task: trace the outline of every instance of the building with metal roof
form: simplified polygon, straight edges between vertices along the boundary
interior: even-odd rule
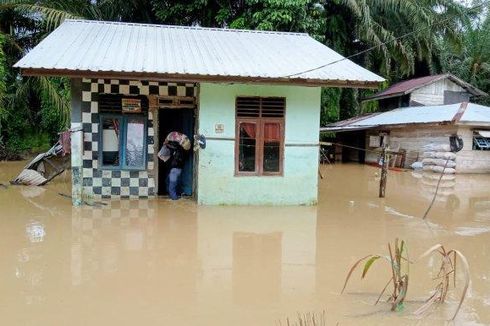
[[[384,79],[352,62],[306,34],[298,33],[241,30],[142,24],[79,20],[67,20],[47,37],[15,65],[28,75],[59,75],[71,77],[98,77],[107,78],[126,77],[169,80],[257,82],[360,87],[377,87]]]
[[[374,100],[378,101],[379,111],[386,111],[400,107],[417,106],[430,106],[448,104],[453,104],[463,102],[469,102],[473,99],[489,95],[470,84],[450,74],[441,74],[439,75],[434,75],[402,81],[391,86],[384,90],[364,99],[364,101],[370,101]]]
[[[454,155],[458,173],[490,172],[490,107],[464,102],[456,104],[433,106],[406,107],[384,112],[370,114],[330,124],[320,130],[323,131],[336,132],[340,143],[355,140],[356,146],[365,149],[361,155],[356,151],[347,149],[344,157],[370,163],[378,163],[383,141],[393,150],[397,152],[403,151],[405,156],[401,167],[409,167],[414,161],[422,160],[424,154],[427,150],[427,146],[432,144],[449,146],[449,137],[458,136],[463,142],[462,150]]]
[[[378,100],[406,95],[410,94],[420,89],[432,84],[446,79],[464,89],[472,96],[486,96],[489,95],[470,84],[451,74],[440,74],[438,75],[433,75],[402,81],[392,85],[386,89],[364,99],[367,100]]]
[[[71,79],[72,112],[71,116],[72,190],[73,203],[77,205],[95,198],[149,198],[168,195],[173,199],[180,195],[193,197],[199,204],[220,205],[226,204],[257,205],[313,205],[317,202],[318,180],[320,107],[322,86],[339,87],[376,88],[384,79],[345,58],[306,34],[172,26],[77,20],[66,20],[15,65],[26,75],[63,76]],[[189,151],[189,140],[195,145]]]
[[[435,124],[439,125],[446,124],[452,124],[474,126],[490,126],[490,109],[489,107],[467,102],[454,104],[435,106],[405,107],[385,112],[369,114],[346,120],[330,124],[325,127],[320,128],[321,131],[333,131],[338,132],[354,130],[370,129],[380,127],[401,127],[409,125],[423,124]]]

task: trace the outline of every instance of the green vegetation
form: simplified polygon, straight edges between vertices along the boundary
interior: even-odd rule
[[[403,240],[400,243],[397,238],[394,243],[393,248],[389,242],[388,245],[389,256],[379,255],[369,255],[360,259],[354,263],[348,273],[341,293],[343,293],[353,272],[362,261],[366,261],[364,265],[361,278],[364,279],[367,273],[374,262],[381,258],[388,262],[392,276],[388,281],[379,295],[375,304],[377,304],[391,283],[392,285],[392,292],[388,300],[391,305],[391,311],[399,311],[403,309],[405,299],[407,294],[409,277],[409,265],[410,263],[406,246]]]
[[[485,90],[490,90],[488,75],[490,67],[489,21],[483,15],[488,4],[469,8],[463,6],[459,0],[244,0],[137,0],[133,1],[111,0],[0,0],[0,147],[14,153],[33,146],[31,139],[52,140],[57,132],[67,127],[69,83],[64,79],[21,77],[17,71],[11,68],[16,61],[66,18],[80,18],[119,21],[287,31],[306,32],[316,39],[346,56],[357,54],[352,60],[387,78],[389,83],[415,76],[422,76],[432,73],[451,72]],[[373,93],[368,90],[324,89],[322,104],[322,124],[377,109],[376,104],[360,105],[359,99]]]
[[[409,258],[406,244],[403,240],[400,242],[396,239],[393,246],[388,242],[388,248],[389,256],[381,255],[368,255],[356,261],[348,272],[341,293],[344,292],[353,273],[357,268],[361,262],[365,261],[362,273],[361,279],[364,279],[370,269],[377,260],[381,259],[387,262],[392,276],[388,281],[377,298],[375,305],[379,302],[386,290],[392,285],[392,291],[387,301],[391,304],[391,311],[400,311],[404,309],[404,302],[406,298],[408,290],[409,270],[410,264],[414,264]],[[464,286],[456,309],[449,321],[453,321],[456,317],[466,297],[470,282],[470,278],[469,265],[466,258],[460,251],[452,249],[447,251],[442,244],[436,244],[419,257],[417,261],[438,253],[441,258],[439,270],[436,276],[433,280],[437,282],[429,298],[425,301],[423,305],[413,312],[416,316],[423,316],[434,304],[443,304],[447,297],[452,277],[454,289],[456,287],[457,260],[458,256],[462,265],[461,267],[464,277]]]

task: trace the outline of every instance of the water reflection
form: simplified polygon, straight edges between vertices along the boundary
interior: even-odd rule
[[[411,269],[410,301],[403,313],[391,314],[387,305],[372,306],[377,294],[390,276],[381,266],[374,266],[366,282],[354,277],[346,295],[339,294],[347,269],[356,259],[370,253],[385,253],[387,243],[397,237],[406,239],[412,258],[437,242],[465,253],[471,266],[472,282],[471,295],[464,304],[458,324],[490,324],[488,304],[490,296],[489,222],[490,202],[487,192],[490,185],[490,176],[459,176],[453,192],[435,204],[427,222],[420,219],[432,196],[421,189],[427,185],[407,173],[389,173],[387,199],[377,199],[379,180],[376,169],[357,166],[335,166],[324,172],[318,207],[199,207],[190,201],[173,202],[164,200],[114,201],[105,206],[73,208],[69,199],[59,196],[57,192],[66,192],[66,183],[55,183],[36,192],[12,186],[6,191],[0,189],[0,248],[7,248],[0,253],[0,323],[7,325],[107,325],[161,324],[170,325],[274,325],[277,320],[295,316],[298,311],[327,311],[327,323],[344,325],[441,324],[454,310],[457,297],[451,296],[448,303],[423,320],[417,322],[410,314],[430,292],[438,263],[436,259],[429,259]]]
[[[315,235],[317,212],[315,207],[262,208],[254,207],[203,207],[198,209],[199,255],[202,259],[202,268],[203,272],[201,286],[205,289],[212,289],[217,280],[232,283],[219,289],[220,295],[232,297],[235,304],[259,305],[266,302],[270,304],[291,296],[310,296],[314,293]]]

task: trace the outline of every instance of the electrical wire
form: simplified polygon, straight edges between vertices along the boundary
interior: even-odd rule
[[[409,32],[398,37],[394,37],[392,40],[386,41],[359,52],[325,64],[309,69],[299,72],[283,76],[282,78],[289,78],[300,75],[317,70],[321,69],[328,66],[344,61],[369,52],[389,43],[394,42],[414,34],[427,29],[432,28],[437,25],[444,23],[450,20],[451,18],[446,19],[431,25]],[[480,8],[486,5],[490,5],[490,1],[485,1],[473,7],[468,8],[469,12]]]

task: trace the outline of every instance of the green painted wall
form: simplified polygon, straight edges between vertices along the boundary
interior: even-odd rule
[[[201,83],[199,97],[199,133],[208,137],[235,138],[235,100],[237,96],[281,96],[286,98],[285,150],[284,161],[284,176],[234,176],[234,140],[208,140],[206,149],[199,151],[198,180],[197,188],[199,204],[210,205],[313,205],[317,203],[318,173],[318,146],[290,146],[295,144],[302,145],[307,144],[318,145],[320,110],[320,87],[314,87],[249,85],[241,84],[219,84]],[[215,133],[215,124],[224,124],[224,132],[219,134]]]

